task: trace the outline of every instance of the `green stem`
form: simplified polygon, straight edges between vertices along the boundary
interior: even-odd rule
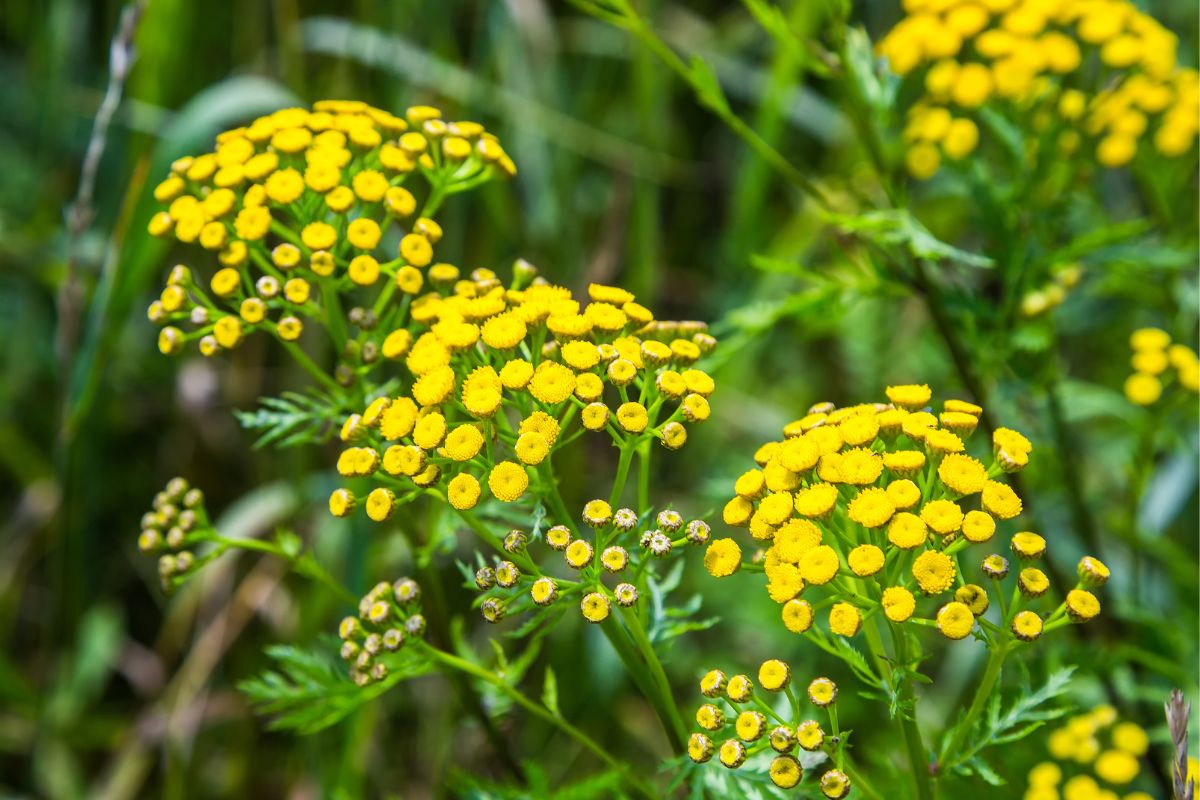
[[[634,448],[627,442],[621,445],[619,460],[609,500],[610,507],[617,507],[621,499],[634,453]],[[639,505],[638,512],[643,512],[644,508]]]
[[[1004,637],[991,652],[982,680],[976,690],[972,703],[965,716],[957,726],[952,737],[942,754],[938,768],[942,773],[957,764],[956,756],[984,708],[991,699],[993,690],[1000,675],[1003,663],[1010,649],[1011,639]]]
[[[651,454],[651,439],[646,439],[637,446],[637,453],[639,460],[638,483],[638,510],[640,514],[649,508],[649,489]]]
[[[222,550],[234,549],[261,553],[275,556],[287,562],[291,570],[297,574],[316,581],[329,589],[343,601],[350,604],[356,604],[357,598],[331,575],[313,558],[301,561],[302,553],[290,554],[273,542],[250,538],[230,538],[213,533],[211,539]]]
[[[519,705],[545,722],[561,730],[594,755],[611,769],[621,774],[624,780],[643,797],[652,800],[658,796],[653,787],[631,773],[630,768],[616,759],[604,748],[582,731],[560,716],[532,700],[493,672],[447,652],[426,645],[422,647],[431,658],[447,668],[457,670],[490,684]]]
[[[930,769],[930,759],[917,723],[916,697],[911,679],[904,679],[898,688],[901,700],[901,712],[898,716],[898,722],[910,764],[916,789],[916,796],[922,800],[932,800],[937,796]],[[907,669],[909,661],[906,634],[893,628],[893,641],[896,649],[897,661]],[[906,714],[903,705],[910,705]]]
[[[281,343],[295,362],[307,372],[324,387],[336,396],[340,397],[343,389],[323,370],[295,343],[279,339]]]
[[[853,766],[848,755],[841,767],[850,779],[853,785],[858,787],[866,796],[872,800],[884,800],[881,794],[866,780],[865,775]]]
[[[635,610],[622,608],[622,617],[636,649],[649,673],[655,692],[651,699],[655,706],[675,753],[683,753],[687,735],[686,728],[672,694],[669,680],[657,655]]]

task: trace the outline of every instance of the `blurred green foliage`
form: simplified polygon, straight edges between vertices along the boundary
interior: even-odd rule
[[[753,448],[814,402],[877,399],[883,384],[914,379],[966,397],[971,394],[919,296],[868,268],[845,243],[848,225],[819,211],[708,110],[715,96],[694,93],[633,38],[566,5],[529,0],[500,3],[259,2],[204,4],[151,0],[136,34],[137,57],[100,160],[94,219],[74,246],[63,220],[108,76],[108,52],[122,4],[14,0],[0,13],[0,366],[0,504],[0,794],[43,797],[514,796],[480,726],[444,680],[405,683],[333,728],[306,738],[267,730],[234,686],[269,667],[271,643],[315,643],[341,612],[341,599],[288,576],[272,558],[227,560],[168,601],[135,545],[138,520],[154,491],[176,473],[203,487],[228,536],[292,526],[355,591],[414,567],[411,546],[325,517],[334,453],[316,448],[257,450],[231,414],[296,385],[297,375],[277,350],[258,340],[218,361],[161,359],[144,309],[172,261],[187,254],[145,234],[152,188],[174,157],[203,149],[217,131],[279,106],[341,96],[395,109],[425,101],[477,118],[499,133],[521,170],[516,182],[446,206],[446,258],[464,266],[499,266],[522,256],[565,285],[620,281],[667,317],[709,319],[721,340],[715,422],[693,434],[689,459],[662,459],[658,485],[692,514],[718,509]],[[1197,337],[1195,169],[1181,181],[1180,220],[1165,234],[1143,237],[1138,187],[1114,173],[1095,202],[1130,227],[1092,249],[1088,277],[1046,324],[1024,327],[1017,342],[991,340],[969,326],[989,308],[949,308],[998,418],[1028,433],[1042,456],[1022,479],[1059,569],[1069,571],[1084,550],[1098,550],[1116,574],[1105,609],[1115,622],[1063,643],[1051,662],[1080,665],[1073,703],[1103,701],[1105,680],[1126,713],[1149,724],[1159,755],[1167,738],[1157,710],[1171,685],[1197,696],[1197,405],[1191,396],[1169,413],[1150,413],[1124,401],[1129,331],[1156,324],[1193,345]],[[638,4],[675,51],[702,59],[735,114],[830,193],[850,193],[870,179],[862,144],[820,63],[779,46],[743,5],[658,2]],[[661,731],[595,630],[566,618],[535,658],[553,669],[562,713],[648,776],[668,753]],[[785,638],[767,597],[712,580],[694,567],[684,583],[723,624],[675,640],[665,657],[679,697],[695,698],[692,679],[710,666],[738,669],[734,654],[779,655],[807,674],[831,670],[830,660]],[[528,796],[610,796],[615,778],[495,697],[485,697],[512,752],[530,760]],[[931,666],[930,717],[952,717],[981,666],[961,648]],[[964,218],[951,197],[912,206],[924,230],[988,258],[990,243],[960,236]],[[1182,61],[1195,64],[1196,5],[1158,2],[1148,9],[1181,37]],[[849,691],[843,713],[862,752],[895,748]],[[461,614],[471,601],[447,552],[425,568],[443,578],[446,609]],[[875,37],[899,16],[894,3],[856,3],[853,18]],[[799,1],[784,5],[790,30],[819,35],[826,7]],[[1037,737],[993,766],[1016,783],[1039,757]],[[58,314],[58,299],[73,251],[82,300],[74,320]],[[607,458],[601,449],[570,468],[572,496],[587,497],[588,458]],[[66,361],[55,345],[63,329],[79,331]],[[1042,371],[1053,366],[1059,391],[1048,402]],[[853,676],[835,668],[829,676],[852,687]]]

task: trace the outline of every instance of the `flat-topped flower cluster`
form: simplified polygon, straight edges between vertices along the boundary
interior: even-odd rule
[[[400,307],[393,296],[416,297],[428,282],[453,283],[459,272],[453,265],[435,263],[435,249],[443,233],[433,216],[445,197],[473,188],[495,177],[515,174],[515,167],[497,139],[476,122],[443,120],[438,108],[411,106],[402,118],[357,101],[326,100],[307,108],[285,108],[218,135],[214,152],[178,159],[153,194],[165,207],[149,223],[150,232],[213,252],[218,268],[204,280],[183,264],[173,269],[160,297],[149,306],[149,318],[161,325],[159,350],[172,355],[193,341],[208,356],[236,347],[249,334],[263,329],[286,343],[298,340],[308,322],[327,328],[345,361],[343,382],[351,382],[351,371],[368,370],[379,356],[381,331]],[[348,316],[342,305],[361,301]],[[355,337],[347,334],[348,324],[359,329]]]
[[[518,500],[540,479],[546,482],[552,453],[588,430],[608,437],[625,452],[652,438],[671,450],[685,445],[688,425],[708,420],[714,380],[693,364],[716,344],[701,323],[660,322],[625,289],[591,284],[585,304],[568,289],[537,280],[525,285],[531,273],[519,270],[507,288],[488,270],[446,288],[423,296],[411,304],[405,324],[392,330],[384,341],[383,355],[400,365],[402,392],[377,398],[346,420],[340,436],[347,445],[337,463],[340,475],[377,484],[364,496],[367,515],[379,523],[389,518],[398,506],[424,492],[437,493],[459,511],[468,511],[489,496],[507,504]],[[329,508],[336,517],[351,514],[359,496],[348,485],[333,492]]]
[[[917,179],[927,179],[937,172],[944,159],[959,161],[975,151],[984,129],[993,135],[1010,125],[1026,132],[1028,151],[1046,150],[1053,158],[1074,153],[1086,140],[1094,150],[1095,160],[1107,167],[1120,167],[1132,161],[1145,138],[1162,157],[1180,157],[1192,151],[1200,128],[1200,76],[1195,69],[1179,66],[1176,59],[1177,38],[1129,0],[906,0],[906,15],[879,43],[878,50],[896,74],[919,80],[918,100],[911,106],[905,131],[908,170]],[[999,113],[1005,122],[987,119],[987,113]]]
[[[877,614],[894,624],[915,623],[935,627],[946,639],[963,639],[973,634],[987,642],[1012,638],[1030,642],[1063,623],[1089,621],[1100,612],[1100,602],[1090,590],[1106,582],[1109,570],[1095,558],[1084,558],[1079,565],[1080,580],[1048,614],[1029,608],[1051,590],[1050,580],[1038,565],[1048,549],[1046,539],[1032,531],[1018,531],[1001,538],[1011,555],[994,552],[968,558],[970,549],[995,542],[1003,526],[1015,523],[1023,511],[1022,500],[1004,477],[1026,466],[1033,447],[1022,434],[1007,428],[995,430],[988,464],[969,453],[968,444],[983,409],[965,401],[947,400],[938,415],[928,409],[933,393],[925,384],[887,387],[888,402],[839,408],[825,402],[784,428],[782,439],[764,444],[754,455],[758,466],[739,477],[723,514],[725,524],[744,528],[763,549],[761,565],[770,597],[781,605],[783,625],[799,635],[813,630],[819,612],[823,612],[830,633],[853,638]],[[706,555],[708,570],[720,578],[742,567],[741,545],[729,538],[714,541]],[[985,616],[994,603],[1000,610],[998,623]]]

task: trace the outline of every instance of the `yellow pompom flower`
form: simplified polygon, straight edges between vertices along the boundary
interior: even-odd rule
[[[782,691],[788,684],[790,680],[790,669],[786,663],[776,658],[762,662],[758,674],[759,683],[766,691]]]
[[[494,466],[488,476],[488,486],[493,496],[504,502],[512,502],[520,498],[529,486],[529,477],[524,467],[511,461],[502,461]]]
[[[915,611],[915,597],[906,589],[902,587],[889,587],[883,591],[881,602],[885,615],[893,622],[901,623],[907,621]]]
[[[845,602],[838,602],[831,607],[829,615],[829,626],[832,633],[849,638],[858,634],[862,624],[861,612],[853,605]]]
[[[468,510],[474,508],[481,496],[481,487],[479,481],[472,475],[465,473],[460,473],[451,480],[447,487],[447,499],[454,508],[460,510]]]
[[[922,553],[917,557],[912,566],[912,573],[923,593],[930,596],[940,594],[948,590],[953,583],[956,573],[953,560],[943,553],[930,550]]]
[[[954,640],[960,640],[969,635],[975,624],[975,618],[967,604],[957,601],[953,601],[942,606],[937,613],[936,622],[938,630],[947,638]]]
[[[737,572],[741,565],[742,554],[741,549],[733,539],[729,538],[714,539],[706,550],[704,558],[704,565],[707,571],[714,577],[725,577]]]
[[[1034,612],[1026,610],[1017,613],[1013,619],[1011,627],[1014,634],[1018,639],[1028,642],[1040,637],[1043,630],[1043,622],[1040,616]]]

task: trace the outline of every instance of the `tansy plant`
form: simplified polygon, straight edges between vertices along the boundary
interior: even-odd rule
[[[935,776],[974,769],[972,762],[997,733],[980,715],[998,689],[997,682],[1004,660],[1057,628],[1089,621],[1100,613],[1100,601],[1090,590],[1107,582],[1108,568],[1091,556],[1079,562],[1079,585],[1054,590],[1048,577],[1037,565],[1046,553],[1047,540],[1035,532],[1016,530],[1023,503],[1004,476],[1024,469],[1032,454],[1031,442],[1015,430],[998,428],[984,461],[972,455],[968,445],[983,409],[971,403],[949,399],[935,415],[928,385],[888,386],[886,402],[840,408],[821,403],[783,429],[783,439],[765,444],[753,455],[758,466],[738,477],[722,518],[727,525],[747,528],[752,555],[744,561],[742,545],[728,537],[711,543],[704,561],[710,573],[721,578],[741,571],[765,574],[767,594],[779,605],[783,626],[846,662],[862,681],[884,692],[909,752],[919,797],[932,797]],[[921,663],[939,639],[970,642],[990,652],[971,705],[933,754],[925,750],[923,733],[915,726],[916,684]],[[869,660],[848,644],[852,639],[865,643]]]
[[[540,631],[569,603],[602,629],[661,719],[669,739],[682,751],[686,732],[656,649],[679,633],[712,623],[687,620],[697,607],[673,608],[661,600],[679,581],[680,568],[660,570],[661,559],[708,541],[708,523],[649,505],[652,447],[684,447],[690,426],[708,420],[714,381],[696,363],[717,344],[701,322],[661,322],[624,289],[593,283],[582,298],[543,279],[531,265],[518,260],[507,283],[487,268],[466,273],[433,257],[442,229],[432,218],[444,199],[516,169],[495,138],[474,122],[444,122],[436,108],[411,107],[402,118],[357,102],[327,101],[308,109],[282,110],[220,135],[215,152],[178,161],[154,195],[169,206],[153,218],[150,230],[211,251],[218,264],[209,278],[179,265],[148,313],[160,325],[159,349],[173,355],[193,340],[206,357],[234,347],[256,330],[272,334],[317,383],[306,396],[266,400],[267,410],[240,418],[247,427],[267,429],[262,442],[281,446],[324,438],[332,423],[343,445],[336,466],[345,483],[329,496],[328,509],[337,518],[359,513],[389,531],[448,510],[477,535],[476,569],[464,566],[472,585],[485,591],[478,608],[490,623],[538,606],[544,610],[513,636]],[[462,673],[559,728],[620,775],[631,791],[649,796],[648,786],[560,714],[548,691],[538,703],[516,689],[522,671],[502,661],[495,669],[422,640],[426,625],[415,580],[378,584],[340,626],[345,675],[362,689],[352,696],[328,686],[329,706],[316,708],[310,655],[286,647],[273,651],[283,670],[244,685],[254,702],[289,726],[311,731],[332,723],[397,682],[436,669]],[[165,588],[171,589],[229,549],[255,550],[285,557],[296,571],[348,595],[291,533],[271,541],[222,537],[208,522],[199,492],[176,479],[155,500],[138,542],[144,552],[158,554]],[[584,436],[598,437],[616,448],[616,467],[605,499],[591,499],[574,515],[560,493],[554,455]],[[311,328],[328,335],[337,363],[324,369],[300,345]],[[449,636],[441,619],[430,640]]]
[[[496,138],[476,122],[444,120],[438,108],[412,106],[400,117],[361,102],[328,100],[316,103],[312,109],[286,108],[219,135],[213,152],[178,159],[153,194],[166,207],[150,220],[149,231],[205,251],[202,268],[175,267],[147,315],[161,327],[158,343],[163,354],[175,354],[194,344],[205,357],[235,348],[248,336],[261,330],[275,338],[318,383],[336,412],[362,402],[368,387],[378,384],[372,372],[395,353],[396,341],[387,336],[406,320],[411,303],[432,287],[452,285],[459,277],[458,267],[436,261],[435,250],[443,231],[434,218],[446,198],[515,172],[515,167]],[[329,368],[318,365],[299,344],[308,329],[327,339],[337,363]]]
[[[709,670],[699,681],[700,691],[708,700],[695,710],[695,723],[701,730],[690,735],[687,748],[690,759],[700,765],[715,761],[728,770],[765,773],[774,786],[784,790],[812,790],[832,800],[848,797],[854,785],[867,797],[880,800],[882,796],[861,775],[853,764],[848,746],[851,731],[841,728],[836,708],[838,688],[829,678],[817,677],[805,685],[794,685],[790,666],[780,659],[770,659],[761,664],[755,677],[742,674],[729,675],[718,669]],[[743,784],[735,784],[726,791],[737,791]]]

